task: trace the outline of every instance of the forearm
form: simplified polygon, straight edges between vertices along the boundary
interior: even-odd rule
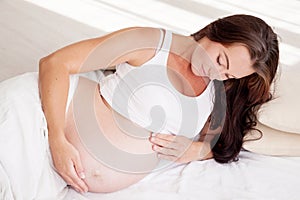
[[[300,156],[300,134],[286,132],[273,129],[262,124],[258,123],[256,127],[257,128],[262,131],[263,134],[261,139],[257,140],[244,142],[243,147],[244,148],[252,152],[268,155],[281,156]],[[259,132],[255,131],[252,131],[245,136],[245,140],[254,139],[259,137],[260,136]]]
[[[64,136],[63,132],[65,120],[65,113],[69,83],[69,73],[65,67],[60,67],[56,66],[48,60],[41,60],[39,68],[39,84],[40,96],[43,110],[47,121],[49,136],[49,138],[54,137],[55,138]]]

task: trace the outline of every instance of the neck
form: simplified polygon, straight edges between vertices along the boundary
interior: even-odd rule
[[[190,63],[192,55],[194,51],[197,46],[197,42],[194,40],[192,36],[186,36],[175,34],[173,34],[173,38],[171,47],[170,52],[174,55],[179,56],[181,59],[177,61],[179,61],[181,60],[181,62],[188,61],[186,62]]]
[[[187,96],[192,96],[194,97],[199,95],[205,90],[208,83],[209,83],[209,79],[205,77],[197,76],[191,71],[191,67],[189,63],[181,58],[173,54],[170,54],[169,57],[168,71],[168,75],[169,79],[172,84],[178,91]]]

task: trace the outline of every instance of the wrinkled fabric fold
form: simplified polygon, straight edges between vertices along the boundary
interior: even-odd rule
[[[47,134],[47,125],[44,114],[42,110],[38,89],[38,73],[26,73],[7,80],[0,83],[0,146],[0,163],[5,174],[10,184],[10,188],[5,187],[5,193],[10,192],[14,199],[18,200],[37,199],[54,199],[66,189],[66,184],[60,176],[55,171],[52,166]],[[3,172],[0,177],[2,178]]]

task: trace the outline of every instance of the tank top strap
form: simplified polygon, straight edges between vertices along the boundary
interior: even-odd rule
[[[163,44],[160,51],[161,56],[162,60],[161,60],[166,67],[167,63],[167,62],[170,49],[172,41],[172,32],[169,30],[165,29],[165,34]]]
[[[172,32],[168,30],[164,29],[159,29],[161,30],[161,34],[160,41],[158,45],[156,53],[154,57],[147,62],[147,64],[152,64],[164,66],[167,66],[167,62],[171,45],[172,41]]]
[[[164,33],[163,29],[159,29],[161,34],[159,44],[157,46],[156,50],[155,55],[159,53],[158,52],[162,49],[161,48],[164,38]]]

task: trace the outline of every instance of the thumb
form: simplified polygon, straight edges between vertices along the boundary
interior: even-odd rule
[[[86,178],[85,177],[84,169],[80,158],[79,156],[77,157],[76,158],[74,164],[77,175],[82,179]]]

